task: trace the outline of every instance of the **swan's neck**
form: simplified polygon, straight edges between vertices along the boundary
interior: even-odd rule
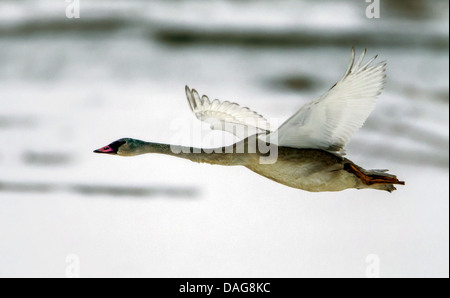
[[[231,153],[225,153],[224,147],[218,148],[208,149],[165,144],[149,142],[140,141],[138,146],[135,147],[132,155],[137,155],[151,153],[156,153],[168,155],[191,160],[192,161],[202,163],[206,163],[224,165],[236,165],[240,163],[236,155]]]

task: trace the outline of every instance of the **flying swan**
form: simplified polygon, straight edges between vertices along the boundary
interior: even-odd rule
[[[210,124],[212,129],[219,129],[233,133],[241,140],[229,146],[210,149],[188,147],[148,142],[129,138],[122,138],[93,152],[123,156],[132,156],[149,153],[157,153],[180,157],[197,162],[231,166],[240,165],[274,181],[291,187],[313,192],[332,191],[340,191],[348,188],[385,190],[391,192],[395,190],[394,184],[404,185],[404,181],[399,181],[395,175],[387,174],[387,170],[366,170],[344,157],[344,147],[351,137],[364,123],[374,108],[377,98],[384,86],[386,62],[372,65],[377,55],[363,65],[366,49],[355,61],[355,51],[352,47],[350,62],[344,76],[325,94],[303,106],[276,130],[271,130],[269,123],[264,117],[249,109],[227,101],[211,100],[206,96],[200,96],[197,91],[186,86],[185,90],[190,108],[197,118]]]

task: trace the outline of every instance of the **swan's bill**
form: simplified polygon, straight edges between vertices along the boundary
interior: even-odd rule
[[[126,141],[122,140],[118,140],[108,145],[93,151],[94,153],[113,154],[117,154],[119,147],[126,143]]]
[[[115,150],[109,146],[104,146],[106,147],[103,147],[93,151],[95,153],[114,154],[115,154],[117,153],[113,151]]]

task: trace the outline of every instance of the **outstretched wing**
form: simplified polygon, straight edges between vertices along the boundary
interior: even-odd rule
[[[210,101],[206,95],[200,96],[195,89],[190,90],[187,85],[185,88],[187,98],[191,109],[195,116],[200,120],[208,123],[211,125],[211,129],[227,131],[242,139],[254,134],[264,132],[270,132],[270,126],[266,119],[261,115],[253,111],[246,107],[242,107],[237,104],[226,101],[221,102],[217,99]]]
[[[343,148],[353,135],[364,123],[375,106],[376,100],[384,86],[386,63],[382,62],[372,66],[371,63],[378,57],[376,56],[362,66],[366,51],[365,49],[359,58],[355,63],[355,51],[352,47],[350,63],[342,79],[333,86],[328,92],[304,106],[277,129],[278,139],[278,145],[297,148],[316,148],[344,154]]]

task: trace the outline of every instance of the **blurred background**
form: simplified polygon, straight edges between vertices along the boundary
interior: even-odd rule
[[[76,1],[5,1],[0,1],[0,234],[0,277],[103,277],[367,277],[374,255],[381,277],[448,277],[449,273],[449,2],[444,0],[380,1],[380,18],[366,18],[366,1],[306,1],[109,1],[79,0],[79,18],[68,18],[65,13],[76,12]],[[186,84],[213,98],[235,101],[256,111],[280,124],[304,104],[328,90],[345,73],[352,45],[360,52],[367,46],[369,56],[388,61],[387,85],[366,125],[354,137],[347,148],[348,158],[365,168],[388,168],[407,184],[394,193],[351,190],[335,193],[311,193],[286,187],[259,176],[242,167],[219,167],[158,155],[146,155],[130,158],[96,155],[91,151],[124,136],[169,144],[180,128],[173,124],[176,119],[184,121],[183,133],[191,134],[182,145],[206,145],[194,132],[209,130],[192,116],[184,95]],[[215,131],[211,146],[233,141]]]

